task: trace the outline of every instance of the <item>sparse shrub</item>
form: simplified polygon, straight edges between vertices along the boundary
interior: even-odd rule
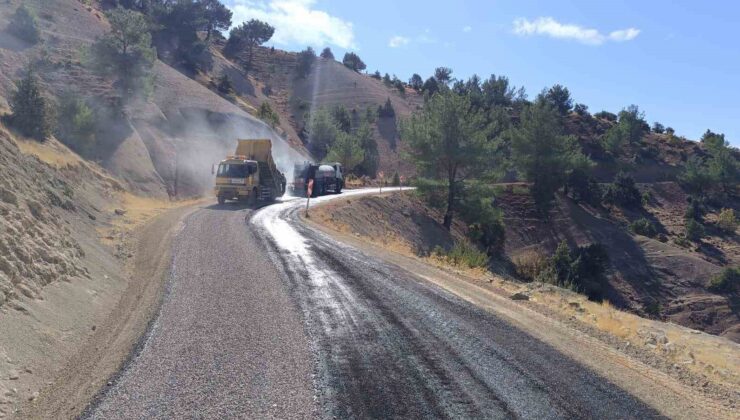
[[[686,238],[691,241],[697,242],[701,240],[705,235],[705,230],[703,225],[694,219],[689,219],[686,221],[685,230]]]
[[[377,80],[381,80],[382,78],[381,73],[377,70],[369,77],[371,77]]]
[[[36,18],[31,10],[28,9],[25,5],[21,4],[10,19],[10,23],[8,27],[9,32],[21,39],[32,44],[38,42],[40,38],[40,34],[36,20]]]
[[[217,89],[221,94],[225,95],[229,95],[233,94],[234,90],[233,84],[231,80],[228,75],[224,73],[217,80]]]
[[[581,103],[577,103],[574,107],[574,111],[579,115],[581,116],[585,116],[589,115],[588,110],[588,106],[585,106],[587,105]]]
[[[662,306],[659,301],[655,300],[651,300],[651,301],[644,305],[644,309],[645,313],[651,316],[656,317],[660,316],[662,310]]]
[[[279,117],[277,113],[272,109],[269,103],[266,101],[261,104],[257,114],[258,117],[269,124],[273,127],[277,126],[279,123]]]
[[[661,123],[656,121],[657,122],[654,122],[652,129],[652,131],[658,134],[662,134],[665,132],[665,128]]]
[[[455,245],[449,251],[441,256],[453,265],[471,268],[482,268],[488,266],[488,256],[472,245],[465,241],[455,242]]]
[[[45,140],[52,133],[52,125],[53,119],[52,115],[54,110],[49,102],[42,94],[40,84],[30,68],[28,69],[25,77],[16,83],[16,89],[10,100],[10,107],[12,112],[7,121],[23,135],[41,141]]]
[[[606,111],[601,111],[594,114],[594,117],[614,122],[617,120],[617,115],[613,113]]]
[[[81,155],[89,157],[94,150],[96,143],[96,116],[94,110],[81,98],[72,92],[67,92],[61,96],[59,104],[59,109],[56,126],[56,134],[58,139]]]
[[[603,192],[596,179],[589,175],[583,169],[575,169],[568,175],[567,186],[570,191],[573,198],[576,202],[585,202],[592,205],[597,206],[600,204]]]
[[[392,179],[392,186],[400,186],[400,178],[398,172],[394,172]]]
[[[604,295],[607,281],[605,275],[609,260],[606,250],[601,244],[596,243],[579,247],[571,251],[566,241],[561,242],[553,256],[549,259],[547,267],[538,273],[537,280],[555,284],[562,287],[566,287],[583,294],[594,300],[601,300]]]
[[[722,209],[718,216],[717,222],[717,226],[722,230],[728,233],[735,233],[740,223],[736,215],[734,209],[726,208]]]
[[[643,207],[645,207],[650,204],[653,198],[652,193],[647,190],[642,193],[641,198],[641,203]]]
[[[547,257],[541,253],[534,251],[528,251],[513,258],[513,262],[516,273],[519,277],[527,281],[533,281],[537,279],[543,271],[549,267],[549,261]]]
[[[718,274],[711,278],[707,286],[707,289],[713,292],[723,294],[736,293],[740,287],[740,267],[728,267]]]
[[[605,191],[603,199],[608,204],[613,204],[628,207],[639,207],[641,203],[641,195],[638,189],[636,188],[634,179],[630,175],[620,171],[616,176],[612,184],[609,185]]]
[[[645,218],[641,218],[634,221],[630,224],[630,230],[639,235],[650,237],[654,237],[657,233],[657,229],[652,222]]]
[[[694,220],[700,222],[702,221],[705,212],[703,200],[698,197],[694,196],[688,196],[689,204],[685,212],[684,217],[687,220]]]

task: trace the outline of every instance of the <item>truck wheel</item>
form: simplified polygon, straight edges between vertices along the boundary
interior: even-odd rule
[[[251,192],[248,199],[248,204],[253,207],[256,206],[258,199],[258,192],[257,188],[254,188]]]
[[[220,193],[217,197],[218,204],[221,205],[225,204],[225,197],[221,194]]]

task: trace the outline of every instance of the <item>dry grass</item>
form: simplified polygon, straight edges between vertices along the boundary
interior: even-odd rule
[[[21,151],[25,154],[37,156],[43,162],[58,169],[68,166],[80,165],[83,161],[79,156],[57,141],[52,139],[42,143],[31,139],[23,139],[16,136],[16,143]]]

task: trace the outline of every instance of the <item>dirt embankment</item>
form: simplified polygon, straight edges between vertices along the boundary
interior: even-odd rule
[[[154,308],[167,264],[145,272],[128,272],[127,267],[136,266],[145,269],[156,265],[148,259],[165,258],[168,231],[156,224],[136,231],[136,227],[176,204],[149,198],[141,198],[126,192],[118,181],[98,166],[84,161],[53,138],[42,144],[32,140],[18,139],[0,125],[0,290],[0,417],[16,415],[55,418],[75,416],[110,375],[116,371],[145,327]]]
[[[467,280],[506,297],[521,293],[525,299],[521,304],[564,322],[606,343],[613,348],[637,358],[693,386],[705,387],[704,382],[718,384],[717,393],[737,399],[737,387],[740,383],[740,345],[722,337],[713,336],[670,323],[648,319],[622,311],[609,304],[588,301],[585,297],[564,289],[538,283],[522,283],[487,273],[476,272],[442,265],[440,261],[427,257],[423,251],[460,236],[461,231],[456,228],[451,236],[440,227],[441,214],[429,209],[411,193],[382,196],[368,196],[340,200],[312,208],[310,222],[354,244],[370,244],[373,250],[394,262],[417,272],[434,266],[458,278]],[[527,210],[518,213],[511,212],[511,208],[506,208],[507,252],[532,247],[536,244],[547,247],[550,242],[555,245],[560,241],[556,234],[565,220],[556,221],[544,234],[535,227],[525,228]],[[525,220],[513,220],[517,215]],[[591,234],[608,234],[596,231]]]

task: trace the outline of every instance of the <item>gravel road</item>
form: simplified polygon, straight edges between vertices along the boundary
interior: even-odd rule
[[[314,418],[317,414],[312,377],[314,363],[301,317],[289,297],[281,277],[245,222],[250,210],[231,204],[202,209],[189,216],[174,242],[171,279],[159,314],[135,357],[89,411],[88,417],[104,419],[177,418]]]
[[[275,204],[254,212],[231,205],[207,207],[192,214],[174,244],[172,278],[159,315],[138,353],[86,414],[92,418],[330,418],[656,418],[660,414],[636,398],[551,347],[495,316],[397,267],[372,258],[301,223],[296,216],[305,203],[299,200]]]

